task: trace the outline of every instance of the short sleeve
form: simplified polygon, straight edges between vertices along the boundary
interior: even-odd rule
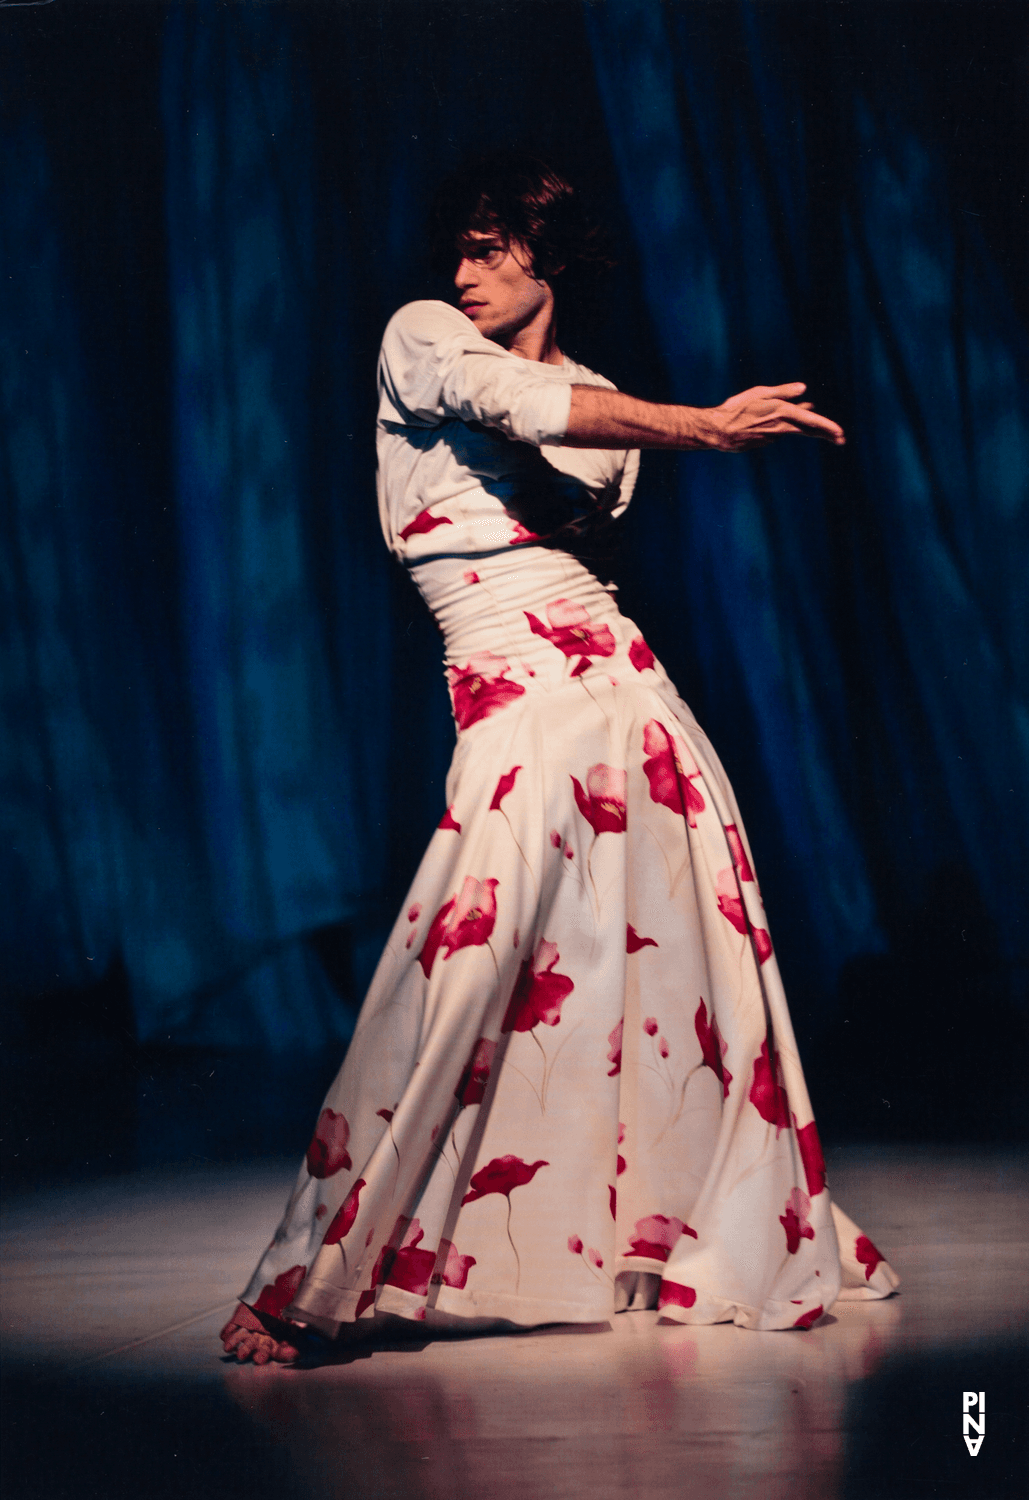
[[[459,310],[443,302],[420,301],[403,306],[387,324],[379,359],[379,418],[382,423],[430,427],[455,418],[497,429],[509,438],[538,446],[562,442],[570,414],[571,382],[563,368],[526,360],[483,337]]]

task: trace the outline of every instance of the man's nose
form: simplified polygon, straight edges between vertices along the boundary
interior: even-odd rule
[[[454,277],[454,284],[459,290],[476,284],[476,269],[474,263],[466,257],[461,260]]]

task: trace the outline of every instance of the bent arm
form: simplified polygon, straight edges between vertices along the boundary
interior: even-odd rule
[[[564,446],[598,449],[610,448],[699,449],[733,452],[760,446],[782,435],[808,434],[841,446],[846,441],[841,426],[813,411],[810,404],[798,400],[807,387],[797,382],[775,387],[755,387],[730,398],[720,406],[707,408],[652,403],[620,392],[592,386],[572,386],[569,422],[563,441]]]

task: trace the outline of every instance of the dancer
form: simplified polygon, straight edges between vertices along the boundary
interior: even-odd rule
[[[829,1201],[822,1156],[749,849],[730,785],[710,744],[634,624],[579,556],[630,501],[641,447],[740,451],[792,433],[844,443],[841,427],[813,411],[801,383],[752,388],[709,410],[637,401],[561,353],[558,316],[604,258],[572,187],[542,161],[507,153],[474,165],[448,183],[435,208],[436,237],[451,255],[460,306],[416,301],[391,318],[379,359],[378,480],[382,531],[442,626],[457,739],[443,814],[376,971],[341,1072],[329,1090],[283,1220],[222,1336],[238,1359],[293,1361],[304,1339],[298,1324],[330,1337],[393,1317],[473,1328],[602,1321],[624,1308],[655,1307],[678,1323],[733,1322],[752,1329],[808,1328],[839,1297],[886,1297],[898,1280],[869,1240]]]

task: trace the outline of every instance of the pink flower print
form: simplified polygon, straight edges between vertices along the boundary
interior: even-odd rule
[[[868,1281],[878,1265],[884,1258],[868,1237],[862,1234],[857,1238],[855,1248],[855,1255],[858,1262],[866,1266],[865,1276]]]
[[[693,785],[693,780],[700,777],[701,773],[683,741],[669,732],[655,718],[644,726],[644,751],[647,757],[642,766],[649,782],[651,800],[684,817],[690,827],[696,827],[696,815],[705,809],[704,799],[699,789]]]
[[[603,1269],[604,1262],[598,1251],[591,1247],[587,1251],[588,1260],[598,1269]]]
[[[728,1044],[720,1036],[716,1019],[712,1016],[709,1024],[706,1005],[702,997],[695,1016],[695,1028],[702,1052],[702,1065],[710,1068],[723,1086],[723,1097],[728,1097],[732,1076],[724,1066],[723,1059],[728,1049]]]
[[[683,1222],[674,1217],[669,1218],[663,1215],[651,1215],[635,1222],[635,1236],[629,1240],[630,1248],[625,1255],[644,1257],[664,1262],[682,1234],[697,1238],[696,1232]]]
[[[616,1164],[616,1175],[621,1175],[626,1169],[626,1162],[624,1156],[618,1154]],[[621,1145],[624,1141],[626,1133],[626,1126],[620,1122],[618,1129],[618,1144]]]
[[[515,950],[520,946],[520,930],[516,927],[513,932],[512,945]]]
[[[455,1095],[461,1105],[465,1107],[481,1103],[489,1080],[493,1059],[496,1049],[496,1043],[486,1038],[480,1038],[477,1042],[455,1089]]]
[[[660,1036],[658,1040],[658,1051],[663,1060],[669,1058],[669,1046],[665,1036]]]
[[[785,1214],[778,1217],[785,1230],[788,1254],[796,1254],[802,1238],[814,1240],[815,1232],[807,1218],[810,1207],[810,1198],[800,1189],[795,1186],[785,1204]]]
[[[519,522],[513,522],[513,534],[509,541],[508,545],[514,545],[525,542],[529,542],[539,540],[539,534],[527,529]]]
[[[826,1168],[816,1124],[813,1120],[803,1128],[797,1129],[795,1116],[794,1125],[802,1163],[804,1168],[808,1193],[814,1198],[824,1190],[826,1183]]]
[[[604,831],[621,833],[626,831],[627,821],[626,798],[627,772],[600,763],[587,771],[585,792],[576,777],[571,777],[576,802],[580,812],[598,837]]]
[[[315,1218],[319,1222],[327,1216],[328,1212],[328,1206],[322,1202],[318,1206],[315,1212]]]
[[[464,667],[448,667],[446,673],[453,704],[454,714],[459,730],[464,730],[483,719],[494,714],[525,693],[524,685],[505,679],[510,666],[506,658],[484,651],[472,656]]]
[[[749,1098],[765,1121],[775,1126],[777,1139],[780,1130],[789,1126],[789,1105],[784,1083],[781,1061],[766,1037],[762,1044],[760,1055],[755,1059],[753,1080],[749,1094]]]
[[[462,1200],[462,1206],[494,1193],[509,1196],[515,1187],[530,1183],[539,1169],[549,1165],[548,1161],[540,1160],[530,1164],[511,1154],[493,1159],[470,1178],[470,1190]]]
[[[274,1283],[265,1285],[253,1305],[254,1311],[265,1313],[278,1318],[295,1297],[306,1275],[306,1266],[296,1265],[276,1277]]]
[[[568,657],[579,656],[588,664],[591,656],[609,657],[614,654],[616,647],[615,639],[607,623],[597,627],[591,626],[591,617],[585,607],[560,598],[547,606],[548,629],[533,613],[525,612],[532,632],[548,640]],[[585,669],[580,661],[575,674]]]
[[[653,1017],[647,1017],[643,1023],[643,1030],[647,1035],[652,1037],[656,1035],[659,1029],[657,1020]]]
[[[360,1191],[366,1184],[364,1179],[357,1179],[326,1231],[323,1241],[324,1246],[338,1243],[350,1232],[358,1212]]]
[[[570,977],[553,972],[561,957],[554,943],[542,940],[531,958],[522,962],[510,1001],[501,1026],[501,1032],[529,1032],[538,1024],[556,1026],[560,1021],[561,1006],[575,986]]]
[[[608,1036],[609,1050],[607,1060],[613,1064],[608,1073],[608,1077],[620,1074],[621,1068],[624,1020],[619,1021]]]
[[[617,1193],[614,1185],[609,1185],[609,1204],[611,1215],[613,1220],[617,1219],[616,1207],[617,1203]]]
[[[627,954],[633,954],[648,946],[659,947],[658,943],[653,938],[640,936],[632,924],[627,924],[627,931],[626,950]]]
[[[754,876],[736,825],[725,825],[725,832],[738,878],[742,882],[754,882]]]
[[[429,1288],[430,1280],[436,1261],[436,1252],[417,1248],[425,1235],[416,1217],[406,1225],[400,1246],[396,1249],[394,1257],[385,1278],[385,1283],[419,1295],[427,1295]]]
[[[574,851],[569,844],[566,844],[564,851],[565,857],[570,860],[574,860]]]
[[[344,1115],[325,1108],[321,1113],[306,1154],[307,1169],[312,1178],[326,1179],[345,1169],[349,1170],[353,1164],[346,1149],[350,1132],[349,1125]]]
[[[456,1289],[464,1289],[467,1284],[468,1275],[471,1267],[478,1264],[473,1256],[460,1254],[452,1242],[442,1238],[440,1245],[440,1255],[445,1256],[441,1279],[444,1284]]]
[[[568,1238],[568,1248],[570,1252],[575,1255],[581,1255],[583,1248],[583,1241],[577,1236],[574,1235]]]
[[[480,583],[479,575],[473,570],[466,570],[462,575],[464,583],[470,586]]]
[[[508,772],[501,776],[498,782],[489,810],[500,810],[502,800],[513,789],[517,773],[523,768],[519,765],[514,767]]]
[[[631,663],[638,672],[654,668],[655,656],[641,634],[633,639],[629,647],[628,655]]]
[[[800,1316],[792,1326],[799,1329],[808,1330],[812,1325],[823,1314],[823,1305],[819,1305],[807,1311]]]
[[[497,908],[495,896],[496,879],[478,880],[473,876],[466,876],[461,894],[440,908],[433,920],[419,959],[427,979],[438,949],[445,948],[444,961],[461,948],[482,945],[487,942],[495,924]]]
[[[732,868],[727,868],[719,872],[716,881],[716,891],[718,908],[734,928],[745,937],[750,929],[737,882],[737,876]],[[761,928],[754,928],[751,933],[757,952],[759,963],[764,963],[771,954],[772,950],[771,940],[767,931]]]
[[[438,830],[452,830],[461,833],[461,825],[454,817],[452,807],[448,807],[437,826]]]
[[[409,923],[413,923],[417,921],[421,914],[422,907],[421,903],[415,902],[409,909],[407,913],[407,919]]]
[[[411,536],[428,533],[440,526],[454,524],[449,518],[441,516],[431,516],[431,508],[424,508],[413,521],[400,531],[399,535],[402,540],[407,541]]]
[[[550,842],[554,848],[560,850],[563,843],[562,835],[556,829],[550,831]]]
[[[685,1309],[693,1308],[697,1295],[693,1288],[663,1279],[660,1285],[658,1301],[658,1309],[668,1306],[676,1306]]]

